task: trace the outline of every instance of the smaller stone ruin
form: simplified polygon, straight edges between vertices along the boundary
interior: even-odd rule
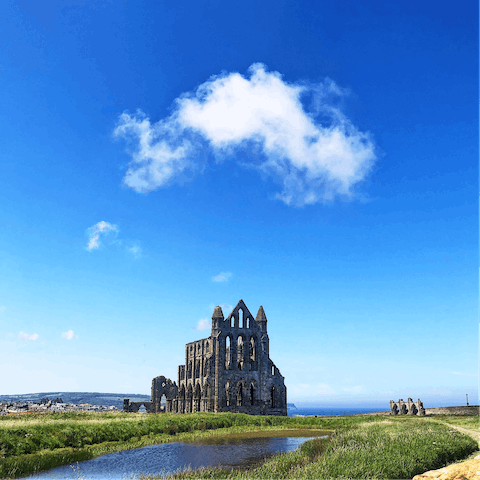
[[[422,403],[420,399],[417,399],[417,402],[413,402],[412,398],[408,398],[407,402],[405,402],[401,398],[397,403],[390,399],[390,409],[391,415],[395,415],[399,414],[406,415],[410,415],[425,416],[425,410]]]

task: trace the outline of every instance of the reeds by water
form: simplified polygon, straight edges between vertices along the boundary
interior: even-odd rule
[[[466,457],[478,449],[478,444],[472,439],[441,423],[442,418],[400,416],[396,417],[273,417],[223,413],[169,414],[55,413],[12,418],[0,416],[0,478],[13,478],[92,458],[105,453],[172,441],[192,441],[214,435],[234,434],[242,432],[302,428],[313,428],[335,432],[329,440],[318,439],[307,442],[297,451],[272,457],[260,466],[252,469],[227,471],[219,469],[208,469],[177,474],[176,478],[411,478],[417,474]],[[446,417],[448,421],[470,428],[478,426],[478,417]]]

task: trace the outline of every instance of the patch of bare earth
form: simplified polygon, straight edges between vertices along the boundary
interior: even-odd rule
[[[475,458],[435,470],[429,471],[413,477],[413,480],[432,479],[439,479],[458,480],[462,479],[471,480],[480,480],[480,455],[477,455]]]

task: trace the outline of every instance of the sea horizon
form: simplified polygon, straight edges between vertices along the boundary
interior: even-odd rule
[[[295,409],[288,408],[288,416],[339,416],[361,414],[365,413],[384,412],[389,410],[389,408],[375,407],[298,407]]]

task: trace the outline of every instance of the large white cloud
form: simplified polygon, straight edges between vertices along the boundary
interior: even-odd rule
[[[199,167],[198,150],[206,147],[212,149],[217,158],[230,157],[238,150],[247,149],[250,165],[264,172],[282,185],[282,191],[276,196],[287,204],[302,205],[331,200],[338,195],[351,196],[353,186],[364,178],[376,158],[373,143],[368,133],[360,133],[332,102],[332,98],[344,96],[347,92],[328,79],[318,84],[288,84],[278,72],[268,72],[263,64],[253,64],[249,70],[249,78],[236,73],[226,73],[212,77],[195,90],[179,97],[170,116],[153,124],[142,112],[122,114],[114,134],[130,142],[132,159],[124,179],[124,184],[140,192],[147,192],[163,186],[191,169]],[[309,106],[301,102],[308,98]]]

